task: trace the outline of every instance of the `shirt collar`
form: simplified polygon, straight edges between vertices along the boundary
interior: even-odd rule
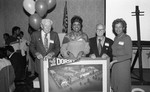
[[[41,33],[45,35],[46,34],[42,29]]]
[[[102,39],[100,40],[103,41],[105,40],[105,36],[101,39],[101,38],[97,36],[97,40]]]
[[[42,37],[45,37],[45,33],[46,34],[42,29],[41,32]],[[47,32],[47,37],[50,36],[50,31],[48,34]]]

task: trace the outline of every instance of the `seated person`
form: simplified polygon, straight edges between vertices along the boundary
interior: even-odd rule
[[[6,48],[5,46],[8,58],[10,61],[14,69],[15,74],[16,78],[15,76],[15,82],[22,81],[24,81],[25,77],[25,71],[26,65],[26,61],[20,53],[14,51],[14,48],[11,46],[6,46]]]
[[[1,84],[0,88],[0,92],[13,92],[15,88],[14,82],[15,76],[13,66],[12,66],[10,61],[4,57],[6,57],[5,54],[6,56],[5,51],[0,50],[0,82]]]
[[[106,37],[105,36],[105,28],[103,24],[98,24],[96,27],[96,36],[92,38],[89,39],[90,47],[90,53],[86,56],[90,56],[92,58],[100,57],[105,58],[110,57],[111,60],[112,56],[112,51],[111,47],[113,43],[114,42],[110,39]]]
[[[63,40],[61,48],[61,56],[62,54],[63,58],[74,59],[78,59],[82,57],[83,56],[84,56],[89,53],[90,48],[89,47],[88,37],[87,34],[85,34],[82,30],[82,25],[83,19],[82,21],[81,17],[77,16],[74,16],[71,20],[71,32],[67,34],[66,35]]]

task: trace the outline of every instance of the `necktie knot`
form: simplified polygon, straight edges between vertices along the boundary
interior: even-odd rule
[[[101,39],[99,39],[99,42],[101,42]]]

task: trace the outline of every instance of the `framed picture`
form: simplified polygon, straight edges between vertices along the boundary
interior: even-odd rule
[[[109,59],[104,59],[98,58],[96,59],[84,58],[80,60],[71,60],[65,59],[55,58],[51,60],[44,61],[45,64],[42,65],[45,65],[46,63],[46,67],[48,64],[47,70],[45,66],[43,67],[45,68],[44,71],[45,74],[43,75],[44,81],[44,92],[109,92],[110,87],[109,86],[109,69],[108,62],[109,64]]]

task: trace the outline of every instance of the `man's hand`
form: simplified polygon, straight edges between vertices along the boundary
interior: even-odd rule
[[[108,58],[109,56],[107,54],[103,54],[102,57],[104,59]]]
[[[95,54],[91,54],[90,57],[90,58],[95,59],[96,57],[96,55]]]
[[[39,59],[43,59],[42,53],[41,55],[38,51],[36,54],[35,52],[36,57]]]
[[[55,52],[51,52],[49,53],[44,57],[50,59],[53,57],[54,53]]]

